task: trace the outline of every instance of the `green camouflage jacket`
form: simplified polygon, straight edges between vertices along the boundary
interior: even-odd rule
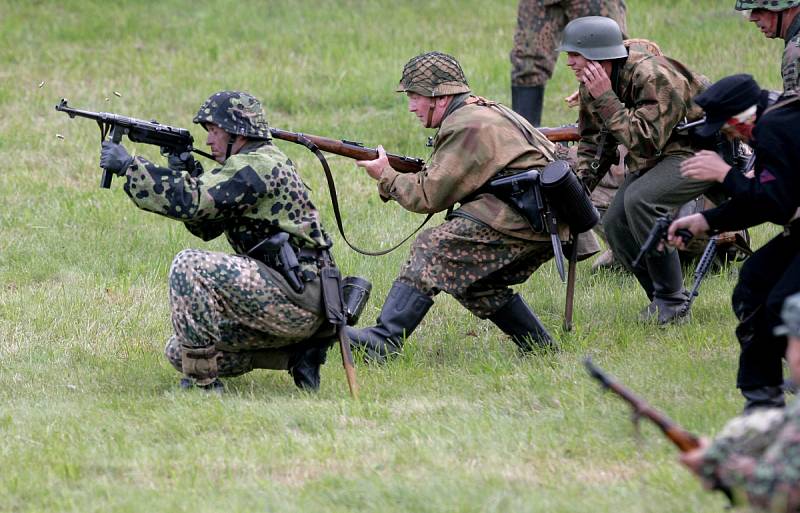
[[[710,482],[718,482],[729,487],[740,502],[747,501],[756,511],[777,512],[800,512],[800,401],[796,401],[786,409],[761,409],[730,421],[705,453],[701,467],[701,475]]]
[[[276,147],[269,142],[255,141],[247,144],[221,166],[192,177],[189,173],[159,167],[141,157],[136,157],[126,173],[125,191],[139,208],[182,221],[191,232],[204,240],[210,240],[224,233],[235,252],[243,254],[265,238],[279,231],[289,232],[295,245],[309,248],[328,247],[332,244],[321,226],[319,213],[309,199],[306,188],[290,160]]]
[[[688,156],[694,154],[688,137],[672,131],[677,124],[687,118],[691,120],[701,116],[701,112],[691,99],[707,87],[709,81],[700,75],[695,75],[678,62],[662,56],[657,56],[632,50],[621,68],[612,91],[608,91],[594,99],[582,83],[579,88],[581,98],[579,120],[581,139],[578,146],[578,160],[577,173],[592,191],[617,158],[616,145],[621,144],[629,150],[625,160],[628,172],[645,172],[666,156],[675,155]]]
[[[425,167],[419,173],[400,173],[387,166],[382,173],[378,188],[382,197],[394,199],[407,210],[419,213],[434,213],[446,210],[470,196],[480,187],[500,172],[506,170],[522,171],[531,168],[540,168],[554,160],[554,144],[520,117],[505,107],[475,96],[464,95],[455,96],[433,141],[433,151]],[[529,240],[550,240],[545,234],[535,234],[525,219],[507,204],[490,194],[480,194],[462,203],[455,214],[475,219],[507,235]],[[533,144],[528,142],[516,124],[502,113],[507,112],[530,131]]]

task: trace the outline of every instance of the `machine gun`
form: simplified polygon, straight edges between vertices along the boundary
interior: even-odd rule
[[[213,155],[194,148],[192,135],[187,129],[161,124],[156,121],[147,121],[111,113],[99,112],[77,109],[70,107],[66,99],[61,99],[55,110],[67,113],[72,118],[81,117],[95,120],[100,128],[102,142],[110,132],[112,142],[119,143],[125,134],[133,142],[160,146],[162,155],[177,154],[187,164],[187,168],[195,175],[203,170],[199,165],[190,154],[193,152],[213,160]],[[104,168],[100,184],[101,188],[110,188],[113,173]]]

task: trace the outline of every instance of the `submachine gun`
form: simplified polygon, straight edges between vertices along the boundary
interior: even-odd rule
[[[642,259],[646,256],[657,252],[662,241],[666,241],[669,227],[674,220],[671,216],[668,215],[657,218],[639,252],[637,256],[632,263],[633,268],[639,266]],[[682,238],[684,243],[688,243],[693,237],[692,232],[686,229],[679,229],[675,233]]]
[[[66,99],[61,99],[55,110],[67,113],[71,118],[80,117],[95,120],[100,128],[102,142],[110,133],[112,142],[119,143],[124,134],[133,142],[159,146],[163,155],[174,154],[179,155],[194,176],[203,170],[200,164],[194,160],[191,154],[193,152],[213,160],[214,156],[193,147],[193,138],[189,130],[159,123],[155,120],[149,121],[124,116],[112,113],[99,112],[77,109],[70,107]],[[113,173],[104,168],[100,184],[101,188],[110,188]]]

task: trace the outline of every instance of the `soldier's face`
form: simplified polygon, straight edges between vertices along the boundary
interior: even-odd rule
[[[567,66],[570,67],[575,74],[577,79],[582,82],[583,71],[586,67],[589,61],[579,53],[571,52],[567,52]]]
[[[755,23],[764,35],[768,38],[774,38],[778,36],[777,31],[777,25],[778,13],[764,9],[752,9],[749,16],[749,21]]]
[[[407,92],[408,104],[408,111],[414,113],[422,125],[427,128],[434,128],[439,126],[441,122],[443,114],[449,102],[446,97],[433,98],[424,96],[411,92]]]
[[[211,148],[211,152],[217,162],[224,163],[229,137],[228,133],[218,126],[210,123],[206,124],[208,132],[206,144]]]

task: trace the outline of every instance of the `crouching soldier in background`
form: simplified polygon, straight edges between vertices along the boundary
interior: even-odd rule
[[[174,258],[169,274],[169,294],[174,334],[166,344],[166,358],[184,376],[181,386],[222,390],[218,377],[236,376],[257,368],[288,370],[300,389],[318,390],[321,366],[332,341],[330,337],[314,338],[325,322],[319,275],[320,262],[332,244],[321,225],[319,215],[291,161],[271,143],[270,131],[260,101],[245,92],[222,91],[213,95],[202,105],[193,120],[208,131],[207,144],[220,167],[204,172],[188,154],[168,156],[169,168],[160,167],[139,156],[133,158],[122,145],[107,141],[102,143],[101,166],[125,178],[124,190],[138,207],[183,222],[190,232],[206,241],[225,234],[236,255],[190,249],[182,251]]]

